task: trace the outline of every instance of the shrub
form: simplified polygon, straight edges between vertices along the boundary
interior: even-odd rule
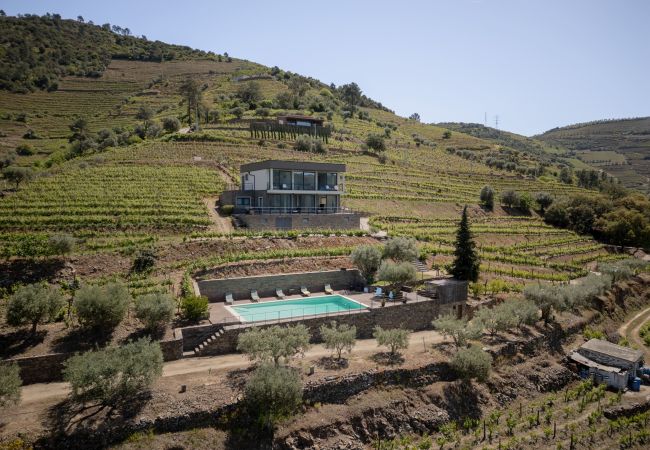
[[[448,130],[444,132],[442,136],[443,139],[450,139],[452,135],[452,132]]]
[[[278,420],[290,416],[300,405],[302,401],[302,383],[299,375],[293,369],[265,364],[256,369],[246,385],[244,397],[249,413],[257,418],[258,425],[266,429],[272,429]]]
[[[356,342],[356,326],[351,326],[347,324],[341,324],[337,326],[336,321],[332,321],[330,327],[323,325],[320,328],[320,334],[325,344],[325,348],[333,350],[337,355],[337,359],[341,359],[341,355],[344,350],[350,353]]]
[[[516,192],[512,190],[506,190],[501,195],[501,203],[510,208],[519,206],[521,200],[520,195]]]
[[[50,236],[48,241],[51,250],[54,254],[62,256],[71,253],[74,248],[75,240],[72,236],[64,234],[58,234],[56,235]]]
[[[259,83],[255,81],[249,81],[239,86],[236,94],[239,99],[245,103],[254,104],[258,103],[262,98],[262,93],[261,88]]]
[[[82,286],[75,294],[74,303],[77,313],[78,318],[83,326],[90,328],[100,329],[106,331],[116,326],[123,318],[131,301],[131,296],[126,285],[120,282],[110,282],[102,286],[86,284]]]
[[[494,199],[495,193],[492,187],[487,185],[481,189],[480,194],[480,200],[483,205],[487,208],[491,210],[494,205]]]
[[[539,308],[531,301],[527,300],[509,299],[502,303],[501,308],[511,311],[514,325],[521,328],[524,325],[532,325],[537,322],[539,315]]]
[[[382,254],[376,246],[368,245],[363,245],[355,248],[350,255],[352,261],[369,284],[374,281],[374,277],[381,263]]]
[[[171,320],[173,318],[176,305],[174,298],[169,293],[153,293],[137,297],[135,304],[135,312],[136,316],[145,326],[149,330],[155,330]]]
[[[541,284],[527,285],[524,290],[524,297],[528,300],[532,301],[542,312],[542,318],[546,324],[549,322],[553,309],[560,310],[564,309],[564,301],[562,295],[560,294],[555,286],[543,285]]]
[[[153,250],[149,249],[139,250],[134,260],[132,266],[132,271],[136,273],[143,273],[152,270],[155,265],[156,261],[156,256]]]
[[[451,365],[460,377],[467,379],[477,378],[480,381],[485,381],[489,375],[493,358],[486,352],[482,350],[480,346],[476,345],[472,345],[468,348],[463,348],[458,350],[458,351],[451,361]]]
[[[531,197],[528,193],[523,193],[522,195],[521,193],[517,207],[521,210],[527,212],[532,208],[533,202],[532,198]]]
[[[224,215],[228,216],[232,215],[234,209],[234,205],[222,205],[221,207],[220,205],[220,210]]]
[[[230,112],[233,115],[238,119],[240,119],[242,118],[244,114],[244,110],[242,107],[238,106],[231,109]]]
[[[263,362],[272,362],[278,367],[281,359],[287,361],[298,354],[303,354],[309,347],[310,334],[308,329],[302,324],[283,327],[277,326],[263,329],[256,328],[252,328],[239,335],[237,349],[248,356],[250,360],[255,360]]]
[[[394,356],[398,354],[398,350],[403,350],[408,348],[409,344],[409,337],[412,331],[410,330],[400,328],[388,329],[384,329],[377,325],[374,329],[373,336],[377,341],[378,346],[388,347],[390,354]]]
[[[377,152],[382,152],[386,150],[386,145],[383,136],[379,134],[372,133],[367,136],[365,143],[368,148]]]
[[[22,385],[22,381],[20,377],[20,370],[17,364],[0,363],[0,408],[16,404],[20,401],[21,393],[20,386]]]
[[[8,299],[6,314],[7,324],[15,326],[19,326],[25,324],[30,324],[32,334],[35,334],[38,324],[53,320],[59,311],[63,306],[63,297],[59,288],[45,283],[39,283],[22,286]]]
[[[165,117],[167,118],[163,118],[162,123],[163,128],[166,132],[170,132],[171,133],[179,131],[181,124],[178,118],[174,117]]]
[[[31,145],[27,144],[21,144],[16,147],[16,153],[21,156],[30,156],[34,154],[35,153],[34,149]]]
[[[296,138],[294,145],[294,150],[305,152],[322,153],[326,153],[326,148],[321,140],[316,138],[311,137],[307,135],[301,135]]]
[[[267,108],[258,108],[255,113],[257,116],[264,117],[268,117],[270,114],[270,110]]]
[[[388,240],[384,248],[383,253],[383,257],[392,259],[397,262],[412,261],[417,260],[419,253],[415,239],[403,237],[396,237]]]
[[[33,179],[35,175],[33,169],[29,167],[24,167],[8,166],[3,171],[3,175],[6,180],[10,182],[15,184],[16,190],[21,183],[29,181]]]
[[[458,348],[466,346],[469,339],[478,339],[481,334],[481,323],[468,323],[468,320],[464,318],[460,319],[456,318],[453,314],[449,314],[441,316],[433,321],[432,322],[433,327],[444,335],[452,338],[454,345]]]
[[[204,296],[190,296],[183,298],[181,304],[181,308],[182,316],[186,319],[192,321],[198,321],[206,317],[208,312],[208,298]]]
[[[157,378],[162,375],[163,357],[159,343],[151,343],[148,339],[141,339],[119,347],[112,347],[101,350],[88,352],[74,356],[65,362],[63,374],[64,380],[71,384],[73,400],[84,402],[93,401],[105,406],[115,406],[121,403],[130,401],[139,394],[151,387]]]
[[[569,219],[566,206],[558,203],[554,203],[546,210],[544,214],[544,218],[545,222],[549,224],[557,227],[566,228],[569,224]]]

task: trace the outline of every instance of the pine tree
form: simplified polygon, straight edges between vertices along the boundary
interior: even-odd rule
[[[456,238],[455,247],[455,259],[449,272],[456,278],[460,280],[477,281],[479,274],[479,267],[480,263],[473,239],[469,228],[469,224],[467,214],[467,207],[464,207]]]

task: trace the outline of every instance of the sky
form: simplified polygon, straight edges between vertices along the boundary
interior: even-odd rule
[[[81,16],[98,24],[109,23],[129,28],[135,35],[222,53],[309,76],[338,85],[355,81],[367,95],[405,117],[417,111],[424,122],[475,122],[495,126],[498,115],[498,128],[530,136],[554,127],[593,120],[645,116],[650,114],[650,0],[452,0],[438,1],[382,0],[272,1],[244,0],[169,1],[121,0],[101,1],[78,0],[0,0],[0,7],[8,14],[57,12],[67,19]]]

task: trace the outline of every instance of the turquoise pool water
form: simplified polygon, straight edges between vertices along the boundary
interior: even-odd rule
[[[365,306],[344,296],[338,295],[327,295],[328,296],[298,298],[289,300],[283,300],[234,306],[231,307],[236,313],[240,315],[241,319],[248,322],[283,319],[297,317],[343,312],[351,310],[356,310],[365,308]]]

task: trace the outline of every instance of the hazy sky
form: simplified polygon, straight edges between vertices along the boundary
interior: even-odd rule
[[[425,122],[458,121],[483,123],[485,112],[492,127],[498,114],[499,128],[530,135],[558,126],[590,120],[650,115],[650,0],[548,0],[346,1],[214,1],[72,0],[58,1],[0,0],[0,7],[9,14],[57,12],[67,19],[81,15],[99,25],[107,22],[129,28],[137,35],[231,55],[311,76],[328,83],[357,82],[366,94],[404,116],[418,111]]]

